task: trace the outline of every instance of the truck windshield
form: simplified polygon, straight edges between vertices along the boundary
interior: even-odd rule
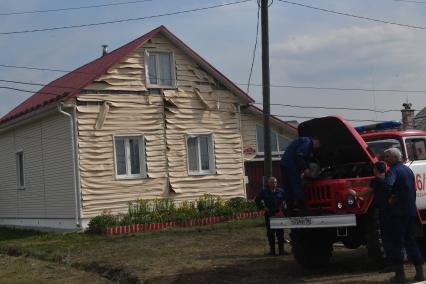
[[[400,141],[397,139],[390,138],[386,139],[378,139],[366,141],[367,144],[369,148],[372,152],[379,160],[383,160],[384,158],[383,154],[386,149],[394,147],[397,148],[402,151]]]

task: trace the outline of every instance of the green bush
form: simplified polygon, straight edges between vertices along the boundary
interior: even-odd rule
[[[216,215],[214,213],[217,207],[218,208],[224,206],[224,203],[221,197],[212,195],[210,194],[204,194],[204,195],[196,200],[196,206],[199,213],[201,217],[206,217]]]
[[[89,224],[88,232],[100,233],[104,228],[121,225],[153,223],[162,223],[172,221],[176,221],[181,223],[193,219],[214,216],[228,216],[245,211],[257,211],[254,201],[239,197],[229,199],[225,202],[221,197],[209,194],[205,194],[194,201],[184,201],[177,206],[173,200],[169,199],[141,200],[137,200],[128,204],[128,213],[123,215],[115,216],[105,213],[92,219]]]
[[[91,219],[88,225],[88,227],[87,232],[92,233],[99,233],[104,229],[108,227],[113,227],[118,225],[119,223],[116,217],[112,215],[108,214],[102,214]]]

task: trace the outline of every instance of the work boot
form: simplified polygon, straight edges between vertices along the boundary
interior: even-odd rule
[[[403,265],[396,265],[398,266],[394,266],[394,268],[395,276],[391,278],[391,283],[395,283],[402,284],[406,283],[406,278],[404,269]]]
[[[416,263],[415,266],[416,273],[414,279],[414,281],[421,282],[419,281],[424,281],[425,279],[423,269],[422,263]]]
[[[279,252],[277,253],[281,256],[285,255],[286,253],[284,249],[284,245],[283,244],[279,244],[278,246]]]
[[[276,256],[275,245],[271,246],[270,245],[270,250],[268,254],[266,255],[271,256]]]

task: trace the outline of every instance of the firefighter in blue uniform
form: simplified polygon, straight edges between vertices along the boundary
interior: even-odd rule
[[[265,210],[265,223],[269,245],[270,250],[268,255],[276,255],[275,244],[275,236],[277,239],[278,245],[279,255],[285,255],[284,246],[284,229],[270,229],[270,217],[275,216],[278,212],[282,212],[284,199],[284,189],[277,187],[277,180],[274,176],[267,179],[267,186],[258,193],[255,199],[256,205],[259,210]]]
[[[417,217],[416,204],[415,178],[413,173],[410,168],[401,163],[402,159],[401,151],[396,148],[389,148],[384,153],[385,162],[390,167],[385,176],[385,188],[389,193],[389,217],[392,219],[393,225],[391,229],[386,231],[386,239],[388,239],[391,245],[390,258],[394,267],[395,276],[393,281],[397,283],[405,283],[406,279],[403,265],[404,257],[404,248],[409,260],[414,264],[416,272],[414,279],[416,281],[425,281],[422,264],[424,263],[415,239],[415,226],[418,221]]]
[[[286,202],[289,215],[294,214],[293,209],[298,207],[301,211],[305,210],[304,205],[304,195],[302,177],[306,177],[310,176],[310,171],[308,167],[308,163],[309,159],[312,155],[314,150],[317,150],[320,146],[320,142],[318,138],[314,137],[298,137],[289,144],[284,153],[280,162],[282,177],[282,184],[286,191]]]

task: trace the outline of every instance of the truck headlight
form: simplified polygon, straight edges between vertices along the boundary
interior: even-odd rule
[[[351,206],[353,206],[355,203],[355,197],[352,195],[348,195],[347,200],[347,204]]]
[[[343,204],[340,202],[337,203],[337,208],[340,209],[344,208],[343,207]]]

